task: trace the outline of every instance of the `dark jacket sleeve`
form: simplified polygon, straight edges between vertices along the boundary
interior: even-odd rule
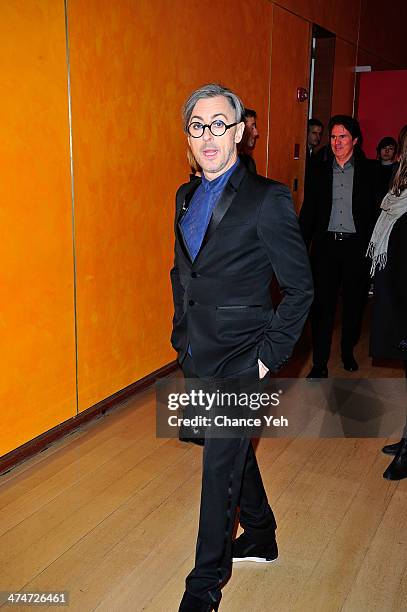
[[[301,333],[313,299],[313,284],[308,255],[300,231],[289,190],[283,185],[273,185],[263,202],[258,221],[258,235],[264,245],[268,257],[274,270],[283,298],[265,331],[265,336],[259,353],[259,357],[263,363],[273,371],[278,370],[290,357]]]
[[[176,327],[179,322],[182,318],[184,313],[184,289],[180,281],[179,271],[175,262],[174,265],[170,272],[174,307],[173,327]]]
[[[308,171],[304,188],[304,198],[299,217],[299,222],[300,228],[306,247],[309,249],[312,240],[315,232],[316,224],[317,198],[317,194],[314,193],[314,188],[315,184],[318,184],[318,179],[316,175],[315,165]]]
[[[179,211],[183,201],[185,192],[186,185],[182,185],[178,190],[176,196],[176,205],[174,227],[175,238],[174,259],[174,264],[170,272],[170,276],[172,289],[174,309],[173,322],[173,329],[171,337],[171,343],[174,349],[178,350],[178,344],[176,339],[177,335],[177,328],[184,315],[184,295],[185,291],[180,279],[180,276],[177,259],[178,242],[176,225]]]

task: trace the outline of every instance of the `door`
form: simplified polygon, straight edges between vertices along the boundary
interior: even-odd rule
[[[307,120],[308,116],[308,101],[299,101],[297,94],[298,88],[309,89],[311,24],[305,20],[292,14],[278,6],[274,5],[273,16],[270,91],[270,120],[269,151],[267,173],[269,177],[285,183],[291,190],[297,211],[302,203],[305,165]]]

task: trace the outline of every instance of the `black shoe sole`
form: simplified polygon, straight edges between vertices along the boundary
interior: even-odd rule
[[[272,559],[270,558],[266,558],[253,556],[249,556],[247,557],[242,557],[232,558],[232,562],[234,563],[247,561],[248,562],[253,562],[258,563],[269,564],[274,562],[278,560],[278,557]]]

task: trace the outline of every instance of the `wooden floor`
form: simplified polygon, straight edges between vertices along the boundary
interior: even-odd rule
[[[0,478],[0,590],[47,591],[69,591],[71,611],[124,611],[177,612],[185,577],[193,565],[200,487],[201,448],[155,437],[155,391],[147,390],[115,411],[85,427]],[[285,439],[261,439],[257,451],[265,485],[278,522],[279,561],[272,565],[239,564],[223,593],[222,612],[282,612],[331,611],[362,612],[407,610],[407,480],[396,483],[382,479],[382,473],[389,461],[380,451],[384,439]],[[403,376],[400,367],[372,367],[367,356],[367,332],[356,351],[361,367],[360,376]],[[310,364],[306,336],[289,372],[304,376]],[[330,373],[343,376],[335,341]]]

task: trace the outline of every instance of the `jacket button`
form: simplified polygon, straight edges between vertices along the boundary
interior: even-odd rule
[[[194,300],[189,300],[189,305],[192,306],[195,304]]]
[[[196,272],[192,272],[191,275],[192,278],[197,278],[197,273]]]

